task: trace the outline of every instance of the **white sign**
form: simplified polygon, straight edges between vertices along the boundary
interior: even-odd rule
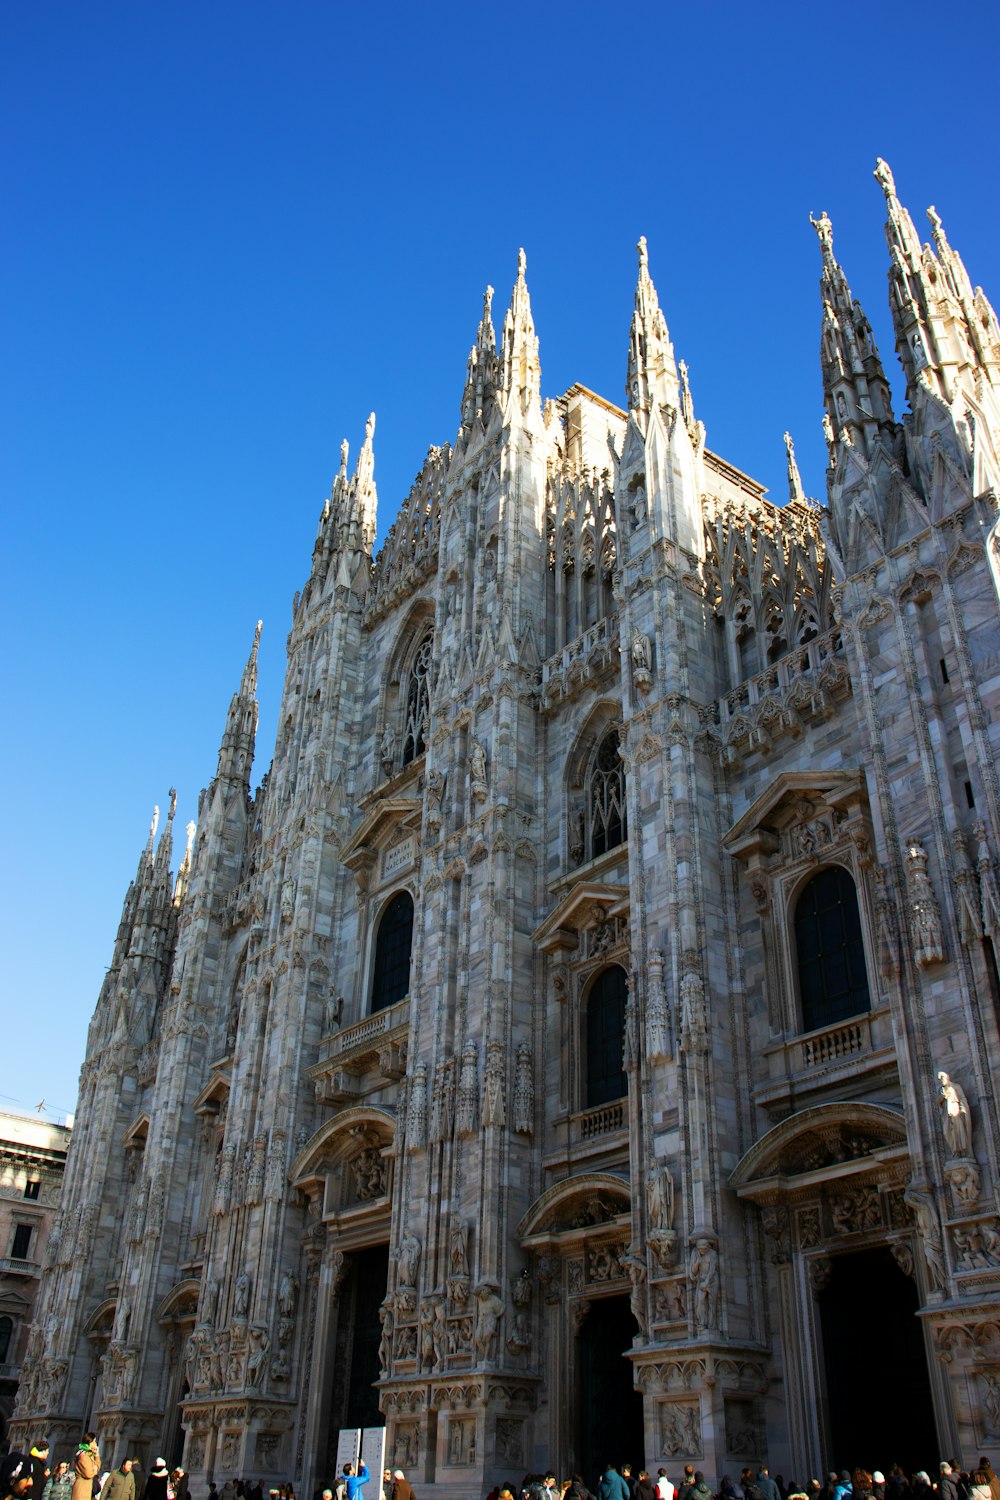
[[[343,1473],[345,1465],[349,1464],[357,1466],[362,1436],[360,1429],[340,1429],[338,1439],[336,1466],[338,1475]]]
[[[417,838],[415,832],[384,851],[382,863],[382,872],[383,878],[388,878],[411,866],[415,862],[417,854]]]
[[[363,1493],[366,1500],[379,1500],[380,1489],[384,1464],[385,1440],[386,1431],[385,1426],[363,1430],[361,1445],[361,1458],[368,1468],[371,1478]]]

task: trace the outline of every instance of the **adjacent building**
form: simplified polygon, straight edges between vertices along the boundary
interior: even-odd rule
[[[250,783],[257,715],[257,640],[229,708],[218,763],[174,877],[171,816],[142,852],[91,1027],[60,1218],[51,1239],[14,1429],[19,1440],[43,1426],[58,1445],[96,1425],[105,1451],[181,1459],[193,1477],[291,1479],[308,1493],[331,1473],[340,1428],[386,1423],[388,1453],[422,1491],[464,1497],[546,1465],[592,1478],[606,1458],[721,1474],[760,1460],[797,1477],[857,1463],[916,1466],[1000,1444],[1000,1117],[994,1061],[1000,1054],[1000,599],[1000,328],[934,214],[924,246],[883,162],[890,298],[908,408],[898,416],[871,330],[820,217],[822,390],[829,455],[825,503],[805,496],[789,438],[787,504],[710,448],[640,245],[623,407],[578,385],[546,402],[522,254],[497,349],[489,288],[467,367],[456,442],[432,448],[377,557],[374,417],[352,469],[345,446],[293,615],[275,759],[256,793]]]

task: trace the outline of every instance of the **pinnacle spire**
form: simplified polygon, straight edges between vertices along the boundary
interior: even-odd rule
[[[786,452],[789,498],[791,502],[806,502],[800,474],[795,455],[794,444],[791,434],[787,430],[784,434],[784,441]]]
[[[679,390],[677,369],[667,327],[648,268],[648,253],[646,239],[643,235],[638,242],[638,275],[631,327],[626,391],[629,410],[643,419],[655,405],[678,406]]]
[[[869,322],[858,300],[853,297],[845,273],[834,256],[832,223],[825,211],[818,219],[809,215],[820,245],[822,259],[821,290],[823,309],[821,348],[824,394],[831,433],[851,445],[862,447],[870,457],[875,442],[882,438],[891,444],[895,429],[889,389]]]
[[[491,311],[494,288],[489,284],[484,291],[483,310],[478,326],[476,340],[470,352],[462,403],[462,428],[468,431],[476,419],[485,420],[488,409],[496,395],[498,372],[495,331]]]
[[[540,373],[538,342],[535,332],[525,275],[526,257],[523,248],[518,251],[518,269],[510,303],[504,319],[500,361],[501,369],[501,392],[508,402],[513,395],[518,396],[521,411],[527,413],[530,407],[539,405]]]
[[[262,620],[258,619],[256,626],[252,647],[243,673],[240,691],[241,696],[248,699],[255,695],[257,687],[257,672],[259,644],[262,631]]]
[[[250,771],[254,755],[256,729],[258,720],[258,706],[256,698],[258,651],[263,622],[258,620],[250,653],[242,674],[240,688],[232,697],[219,754],[216,778],[238,782],[248,788]],[[173,803],[170,816],[173,817]]]

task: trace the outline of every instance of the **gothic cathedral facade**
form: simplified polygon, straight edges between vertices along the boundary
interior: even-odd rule
[[[1000,978],[1000,538],[1000,328],[931,209],[932,244],[922,245],[882,161],[890,257],[889,298],[909,410],[897,419],[878,351],[821,219],[822,375],[829,460],[825,505],[805,497],[789,439],[786,505],[708,448],[640,246],[624,410],[579,385],[546,403],[522,254],[498,350],[487,290],[453,446],[432,448],[377,557],[373,418],[352,471],[345,446],[292,621],[275,759],[255,794],[256,639],[177,875],[171,873],[171,818],[141,854],[89,1035],[60,1216],[51,1240],[11,1437],[67,1444],[92,1424],[109,1462],[126,1453],[183,1462],[195,1481],[252,1475],[311,1491],[331,1474],[340,1428],[386,1425],[387,1457],[421,1488],[458,1499],[548,1465],[593,1479],[606,1459],[723,1473],[760,1460],[801,1477],[857,1462],[918,1465],[1000,1444]],[[895,1392],[870,1399],[878,1349]]]

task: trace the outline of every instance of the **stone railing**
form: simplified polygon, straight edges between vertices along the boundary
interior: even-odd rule
[[[39,1277],[42,1268],[38,1262],[12,1257],[0,1258],[0,1274],[16,1275],[30,1277]]]
[[[807,1068],[822,1067],[870,1049],[871,1045],[870,1029],[866,1019],[843,1023],[812,1034],[802,1041],[802,1065]]]
[[[622,1099],[575,1114],[572,1118],[573,1124],[581,1139],[589,1140],[624,1130],[626,1126],[626,1101]]]
[[[583,690],[592,680],[618,665],[619,647],[619,625],[617,617],[607,617],[592,626],[543,663],[541,671],[542,707],[551,707]]]
[[[324,1038],[321,1050],[324,1061],[343,1060],[346,1056],[361,1050],[367,1051],[383,1037],[405,1021],[408,1013],[409,999],[408,995],[395,1004]]]
[[[748,679],[719,700],[717,705],[719,724],[724,725],[730,720],[754,708],[757,704],[774,695],[784,696],[786,692],[800,684],[805,686],[811,678],[818,678],[829,661],[844,655],[844,648],[841,628],[835,627],[805,644],[790,651],[765,670]]]

